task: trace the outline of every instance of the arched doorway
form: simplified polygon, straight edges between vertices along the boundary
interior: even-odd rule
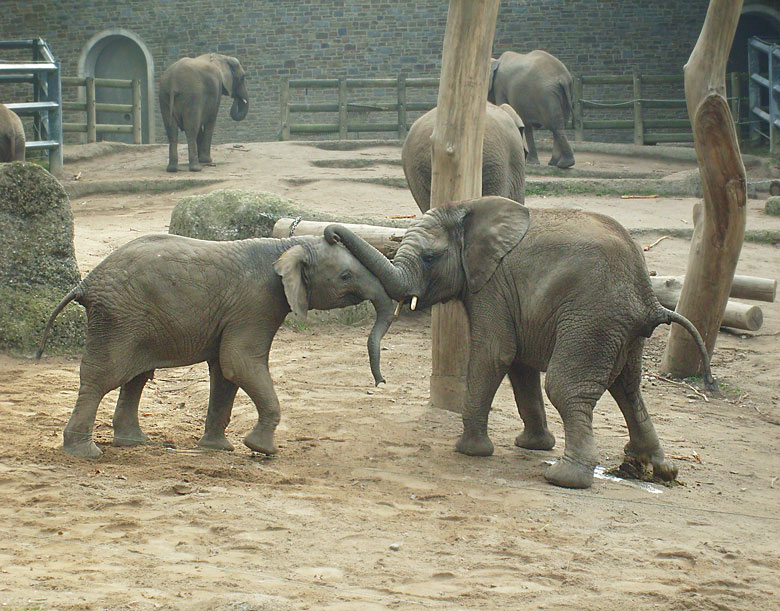
[[[727,72],[734,72],[747,73],[748,69],[747,43],[749,38],[757,37],[768,42],[780,42],[780,12],[777,7],[777,2],[753,1],[748,0],[744,2],[742,13],[738,23],[727,66]]]
[[[141,83],[141,105],[142,143],[150,143],[154,142],[154,69],[152,57],[146,46],[138,36],[126,30],[114,29],[104,31],[94,37],[86,44],[79,61],[79,74],[83,76],[93,76],[98,78],[139,79]],[[97,103],[116,103],[127,104],[132,103],[132,93],[130,89],[96,87],[95,97]],[[132,118],[129,113],[109,113],[97,112],[97,123],[132,125]],[[98,134],[98,140],[106,140],[132,142],[132,134]]]

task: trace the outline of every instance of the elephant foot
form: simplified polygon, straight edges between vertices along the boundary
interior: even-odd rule
[[[178,172],[178,163],[169,163],[167,167],[166,166],[166,171],[170,173],[174,173]]]
[[[149,437],[142,432],[140,428],[136,429],[118,432],[115,430],[113,438],[112,445],[116,447],[129,447],[149,443]]]
[[[228,441],[223,431],[218,433],[205,433],[198,442],[198,445],[202,448],[211,450],[228,451],[234,451],[234,446]]]
[[[198,160],[200,164],[205,165],[215,165],[210,157],[206,158],[199,158]]]
[[[546,470],[544,477],[550,483],[561,487],[570,488],[578,488],[582,489],[591,487],[594,479],[594,466],[577,462],[568,457],[564,456],[558,460]]]
[[[551,166],[557,166],[560,158],[558,157],[553,157],[548,161],[548,165]]]
[[[494,452],[494,446],[487,435],[467,435],[465,431],[456,444],[456,451],[463,454],[471,456],[491,456]]]
[[[198,172],[202,171],[202,166],[198,163],[190,163],[189,166],[189,171],[192,172]]]
[[[243,443],[253,451],[265,454],[273,454],[277,453],[278,449],[274,444],[273,440],[274,434],[274,428],[264,427],[257,425],[250,434],[244,438]]]
[[[563,157],[555,164],[558,168],[563,169],[567,169],[575,165],[574,157]]]
[[[674,481],[678,474],[678,468],[674,463],[666,458],[662,448],[658,444],[651,450],[644,451],[637,448],[635,443],[629,442],[624,449],[625,456],[619,470],[639,479],[652,479],[649,474],[652,467],[652,477],[668,482]]]
[[[526,165],[540,165],[540,160],[539,162],[538,156],[531,156],[529,155],[526,160]]]
[[[99,458],[103,453],[94,442],[90,435],[82,433],[63,431],[63,451],[73,456],[84,458]]]
[[[556,439],[547,429],[539,433],[532,433],[525,429],[521,434],[516,437],[515,444],[518,447],[531,450],[550,450],[554,448]]]

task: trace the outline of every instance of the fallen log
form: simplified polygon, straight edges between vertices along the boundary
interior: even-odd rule
[[[768,278],[740,275],[735,275],[731,287],[729,297],[733,298],[755,300],[769,302],[774,302],[776,297],[777,284],[777,280]],[[684,281],[685,276],[651,276],[651,281],[655,291],[657,286],[673,281],[678,290],[681,288]]]
[[[395,228],[371,225],[343,223],[343,225],[361,237],[390,259],[394,257],[407,228]],[[292,235],[296,236],[309,235],[323,235],[324,228],[333,223],[327,222],[301,220],[295,226]],[[284,238],[291,237],[290,229],[296,221],[291,218],[281,218],[275,224],[271,235],[275,238]]]
[[[721,326],[744,330],[753,331],[760,329],[763,323],[763,313],[760,307],[735,301],[728,299],[721,323]],[[676,308],[682,287],[681,279],[674,277],[656,277],[651,277],[652,288],[662,305],[672,310]]]

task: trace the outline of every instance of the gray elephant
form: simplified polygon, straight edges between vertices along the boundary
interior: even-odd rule
[[[483,144],[482,179],[482,195],[501,195],[522,203],[525,198],[525,163],[528,150],[524,136],[524,125],[517,113],[507,104],[498,107],[489,102],[486,107],[485,130]],[[402,165],[411,192],[421,211],[425,212],[430,208],[432,168],[432,136],[436,121],[437,108],[434,108],[417,119],[412,125],[402,148]]]
[[[455,449],[472,456],[489,456],[494,450],[487,431],[488,415],[497,387],[508,372],[524,427],[514,444],[527,449],[551,449],[556,441],[547,428],[539,374],[546,370],[545,391],[564,421],[565,455],[546,471],[545,478],[558,486],[582,488],[591,486],[598,456],[592,430],[592,409],[606,389],[613,395],[627,422],[630,438],[624,458],[668,481],[676,478],[677,468],[667,460],[643,402],[640,389],[643,342],[660,323],[679,322],[695,337],[702,354],[707,383],[714,385],[704,344],[695,328],[686,318],[661,306],[653,292],[642,252],[622,226],[608,216],[569,209],[532,210],[502,197],[485,197],[431,210],[408,228],[392,263],[357,236],[337,224],[326,227],[325,239],[343,242],[382,282],[390,296],[400,301],[412,298],[412,309],[460,298],[469,314],[471,337],[462,435]]]
[[[19,116],[6,106],[0,103],[0,162],[25,161],[25,137],[23,124]]]
[[[59,303],[47,323],[37,358],[42,355],[48,331],[59,312],[74,299],[87,309],[87,339],[80,369],[80,389],[75,407],[63,434],[63,451],[79,457],[98,457],[103,453],[91,438],[98,405],[107,392],[121,386],[113,420],[115,446],[131,446],[149,441],[138,425],[138,404],[144,385],[157,368],[182,366],[205,361],[209,366],[211,388],[204,434],[198,445],[210,449],[233,450],[224,434],[238,387],[246,391],[258,410],[258,423],[243,441],[252,451],[275,453],[273,436],[281,414],[268,370],[268,355],[274,335],[290,310],[304,317],[308,309],[332,309],[371,300],[378,314],[368,341],[371,369],[376,383],[383,381],[379,367],[380,341],[392,321],[393,303],[379,282],[345,248],[327,243],[322,237],[214,242],[164,234],[155,234],[135,239],[108,256]]]
[[[236,58],[213,53],[209,53],[193,58],[180,58],[166,70],[160,81],[160,108],[169,143],[169,160],[167,171],[175,173],[178,169],[178,130],[184,130],[187,139],[189,171],[200,171],[203,164],[211,164],[211,143],[221,98],[223,94],[233,98],[230,115],[233,120],[240,121],[246,117],[248,110],[248,96],[244,69]]]
[[[526,137],[529,151],[528,164],[540,164],[533,137],[534,129],[542,127],[551,131],[553,136],[553,154],[548,164],[562,168],[568,168],[574,165],[574,156],[564,131],[572,111],[572,78],[566,66],[554,56],[542,50],[535,50],[524,55],[511,51],[504,52],[497,60],[491,60],[491,74],[488,100],[498,105],[508,103],[518,112],[526,127]]]

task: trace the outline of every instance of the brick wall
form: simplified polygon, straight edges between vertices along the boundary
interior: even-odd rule
[[[120,3],[110,0],[4,0],[0,20],[0,39],[44,37],[61,63],[64,75],[76,75],[79,56],[88,40],[105,29],[118,28],[128,29],[144,41],[155,62],[155,92],[164,69],[179,57],[214,51],[238,57],[248,72],[251,97],[250,115],[240,124],[228,119],[229,99],[223,100],[215,142],[275,139],[279,126],[279,89],[282,79],[308,77],[351,77],[438,76],[448,1],[444,0],[231,0],[126,0]],[[500,5],[494,51],[545,49],[560,58],[573,73],[630,73],[633,69],[650,74],[680,72],[696,41],[708,6],[708,0],[656,0],[644,3],[633,0],[503,0]],[[158,143],[165,141],[159,110],[155,104]],[[10,91],[0,89],[0,101]]]

